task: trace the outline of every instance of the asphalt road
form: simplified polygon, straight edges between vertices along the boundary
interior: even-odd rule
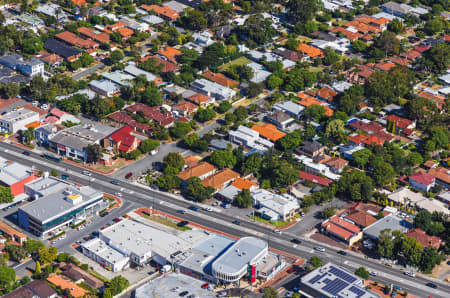
[[[299,245],[291,244],[292,236],[285,234],[276,234],[268,228],[246,221],[241,220],[241,226],[237,226],[231,223],[234,219],[224,211],[211,213],[202,210],[195,212],[189,211],[182,215],[183,219],[216,229],[223,232],[240,237],[249,236],[256,236],[267,240],[271,248],[277,249],[307,259],[315,255],[320,256],[323,262],[334,262],[352,271],[361,266],[365,267],[372,271],[378,272],[378,276],[372,278],[381,283],[389,284],[393,283],[412,294],[422,297],[448,297],[450,292],[450,286],[440,281],[419,275],[415,278],[406,277],[399,269],[388,267],[373,259],[365,259],[360,255],[352,253],[342,256],[336,253],[337,249],[327,248],[327,252],[321,253],[314,250],[316,244],[305,240]],[[30,156],[21,155],[23,149],[4,143],[0,143],[1,150],[0,155],[7,159],[14,160],[26,165],[35,167],[40,170],[49,171],[56,168],[60,173],[68,174],[71,181],[78,183],[92,186],[102,191],[110,193],[122,192],[124,201],[134,202],[147,207],[152,205],[154,209],[178,216],[177,210],[189,207],[193,203],[175,198],[169,194],[156,191],[122,181],[120,186],[111,185],[109,177],[92,172],[92,177],[83,176],[79,167],[64,163],[56,163],[43,158],[33,152]],[[430,281],[438,285],[438,289],[428,288],[425,284]]]
[[[100,63],[93,66],[79,73],[74,74],[72,77],[74,80],[78,80],[95,72],[105,66],[104,65],[104,64],[100,62]]]

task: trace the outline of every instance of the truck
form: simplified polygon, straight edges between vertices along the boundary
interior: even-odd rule
[[[166,273],[171,271],[172,269],[171,265],[164,265],[160,270],[161,273]]]

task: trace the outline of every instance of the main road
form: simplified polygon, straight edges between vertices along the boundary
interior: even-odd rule
[[[318,256],[325,262],[334,262],[352,271],[362,265],[371,271],[375,271],[379,274],[371,279],[386,284],[393,283],[412,294],[422,297],[449,297],[450,286],[439,281],[418,274],[415,278],[408,277],[400,270],[383,265],[378,260],[366,259],[361,255],[351,252],[344,256],[337,254],[338,249],[328,248],[326,252],[321,253],[314,250],[315,243],[305,240],[299,245],[291,243],[292,237],[286,234],[275,234],[272,230],[248,221],[241,220],[241,226],[237,226],[231,223],[234,219],[224,211],[211,213],[201,210],[196,212],[188,210],[185,214],[181,215],[176,210],[187,209],[192,203],[169,194],[164,193],[123,181],[117,186],[110,183],[111,179],[104,175],[92,172],[92,177],[81,175],[82,168],[66,163],[57,163],[46,159],[33,152],[28,156],[22,154],[23,149],[0,141],[0,156],[43,171],[57,170],[61,174],[69,175],[69,180],[79,184],[88,185],[105,192],[113,194],[119,192],[123,193],[123,200],[133,202],[146,207],[154,206],[153,208],[169,214],[180,216],[184,219],[232,235],[240,237],[249,236],[256,236],[267,240],[272,248],[307,259],[314,255]],[[438,285],[438,289],[432,289],[424,285],[431,281]]]

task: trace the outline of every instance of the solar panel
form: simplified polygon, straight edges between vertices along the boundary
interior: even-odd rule
[[[357,295],[357,297],[362,297],[365,293],[366,292],[361,289],[355,286],[352,286],[349,290]]]
[[[337,268],[333,266],[330,266],[330,268],[329,272],[342,279],[348,282],[348,283],[352,283],[356,281],[357,279],[344,271]]]
[[[336,278],[330,282],[324,287],[322,289],[327,292],[335,296],[341,291],[348,286],[348,283],[340,279]]]
[[[312,278],[308,281],[309,283],[313,284],[320,280],[324,275],[326,275],[326,273],[321,275],[317,275]]]

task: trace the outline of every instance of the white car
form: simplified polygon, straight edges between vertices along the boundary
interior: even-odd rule
[[[414,277],[413,278],[415,277],[415,273],[410,271],[405,271],[404,274],[410,277]]]
[[[123,195],[119,192],[115,193],[116,196],[121,197]]]
[[[211,212],[213,211],[212,208],[208,207],[206,207],[204,208],[202,209],[209,212]]]
[[[315,251],[316,250],[320,252],[325,252],[325,248],[320,246],[316,246],[318,247],[315,247]]]
[[[375,271],[371,271],[368,273],[372,276],[377,276],[377,272]]]
[[[82,174],[88,176],[92,176],[92,173],[88,171],[84,171],[86,170],[82,171]]]
[[[273,230],[273,232],[278,234],[282,234],[282,231],[280,230]]]

